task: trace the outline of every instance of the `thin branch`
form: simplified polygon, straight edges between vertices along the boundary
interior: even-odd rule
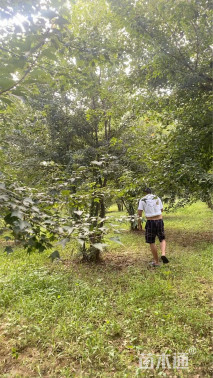
[[[0,90],[0,95],[1,95],[8,92],[14,88],[22,82],[23,82],[27,75],[31,72],[32,68],[36,65],[37,61],[35,60],[24,73],[22,77],[16,82],[8,88],[1,91]],[[45,43],[46,38],[50,31],[49,29],[48,29],[44,36],[44,39],[40,42],[33,48],[32,53],[36,51],[44,45]],[[35,56],[35,58],[38,58],[39,56],[39,51]],[[9,53],[9,50],[8,51]]]
[[[0,92],[0,96],[1,95],[4,93],[8,92],[14,88],[21,83],[30,72],[33,67],[36,64],[34,64],[30,66],[25,72],[21,79],[16,82],[11,86],[9,88],[5,89],[4,90]]]
[[[0,50],[7,52],[16,57],[20,58],[22,56],[15,53],[12,51],[11,51],[8,49],[4,47],[0,46]]]
[[[195,32],[196,38],[196,48],[197,46],[196,56],[195,69],[197,69],[199,58],[199,41],[198,36],[197,29],[194,23],[192,23],[193,28]]]
[[[202,73],[197,71],[197,64],[195,68],[194,68],[187,62],[186,58],[183,54],[180,48],[180,47],[177,46],[177,42],[176,37],[175,40],[175,45],[178,51],[180,56],[178,56],[174,54],[171,53],[173,52],[166,50],[160,43],[160,50],[167,55],[171,56],[172,57],[177,61],[184,67],[186,67],[192,72],[200,77],[204,78],[206,80],[211,83],[213,82],[213,79],[210,77]],[[159,32],[159,30],[155,29],[155,32],[148,30],[146,30],[147,35],[152,38],[153,42],[155,40],[156,36],[156,32]],[[197,39],[197,48],[198,46],[198,37],[196,33]],[[197,60],[198,58],[198,50],[197,52]],[[175,37],[175,34],[174,32],[173,35]],[[168,38],[164,39],[167,40],[167,39]]]
[[[180,56],[180,57],[177,56],[173,54],[169,51],[167,51],[163,48],[161,48],[161,52],[162,51],[168,55],[170,55],[171,56],[181,64],[186,67],[192,72],[200,77],[204,78],[205,79],[209,82],[213,82],[213,79],[210,77],[200,72],[195,72],[197,71],[193,68],[191,66],[186,60],[179,47],[178,49]]]

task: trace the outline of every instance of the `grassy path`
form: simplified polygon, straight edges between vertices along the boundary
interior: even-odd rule
[[[112,244],[109,251],[104,254],[104,262],[96,266],[78,264],[69,259],[70,252],[68,248],[63,252],[64,263],[51,264],[48,259],[49,252],[39,255],[27,256],[19,247],[13,255],[6,256],[2,253],[3,244],[0,248],[0,377],[92,377],[156,377],[160,376],[179,377],[211,377],[210,362],[210,339],[211,321],[210,314],[212,273],[211,268],[211,232],[212,214],[205,204],[198,203],[165,216],[165,228],[167,233],[169,265],[156,269],[147,269],[147,262],[151,259],[149,248],[144,242],[144,235],[137,233],[131,233],[126,229],[120,236],[124,246]],[[156,368],[158,356],[163,354],[170,355],[169,360],[171,366],[175,353],[186,353],[188,358],[188,369],[175,369],[169,366]],[[139,353],[151,353],[154,359],[155,370],[139,369]]]

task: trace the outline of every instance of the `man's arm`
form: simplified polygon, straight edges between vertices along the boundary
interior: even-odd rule
[[[142,230],[142,225],[141,220],[142,214],[142,210],[138,210],[138,229],[141,230]]]

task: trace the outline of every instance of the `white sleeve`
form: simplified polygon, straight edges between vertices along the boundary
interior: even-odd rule
[[[138,210],[144,210],[143,205],[143,201],[141,200],[139,201]]]
[[[159,201],[160,205],[160,209],[163,209],[163,205],[161,199],[159,198],[160,203]]]

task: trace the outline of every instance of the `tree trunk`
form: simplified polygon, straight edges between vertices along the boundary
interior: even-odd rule
[[[131,201],[127,201],[127,203],[122,199],[124,205],[130,217],[130,227],[131,231],[138,231],[138,223],[136,219],[135,218],[135,210],[133,204],[133,202]]]
[[[95,262],[99,262],[100,260],[100,250],[95,247],[94,244],[97,243],[101,243],[102,241],[102,234],[101,230],[98,230],[99,227],[103,227],[104,223],[103,219],[105,218],[105,213],[106,211],[105,206],[104,199],[101,195],[100,201],[95,203],[94,199],[92,199],[90,211],[90,217],[94,217],[96,219],[92,221],[91,228],[92,233],[89,238],[90,244],[90,246],[87,252],[87,261]],[[98,218],[99,216],[102,220],[98,224]]]
[[[208,206],[212,211],[213,209],[213,203],[210,195],[209,194],[206,200],[206,202]]]
[[[118,209],[119,212],[123,211],[124,207],[122,201],[116,201],[116,202]]]

